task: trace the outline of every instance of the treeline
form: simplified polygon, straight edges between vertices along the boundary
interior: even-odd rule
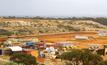
[[[0,18],[9,19],[44,19],[48,20],[46,19],[51,20],[91,20],[102,24],[107,25],[107,18],[105,17],[95,17],[97,18],[89,17],[39,17],[41,16],[31,17],[27,16],[23,17],[9,16],[5,16],[7,17],[0,17]]]

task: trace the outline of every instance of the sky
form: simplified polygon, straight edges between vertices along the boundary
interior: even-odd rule
[[[107,0],[0,0],[0,16],[49,16],[47,17],[52,16],[62,16],[66,17],[66,16],[70,17],[68,16],[73,16],[78,17],[76,16],[84,17],[82,16],[93,17],[107,17]]]

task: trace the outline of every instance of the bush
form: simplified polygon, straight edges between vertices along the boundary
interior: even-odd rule
[[[27,54],[21,53],[16,53],[12,55],[10,59],[10,60],[15,62],[18,63],[22,63],[26,65],[37,65],[37,62],[35,57]]]
[[[104,49],[99,49],[98,51],[97,49],[97,54],[102,55],[104,55]]]
[[[61,55],[61,59],[64,60],[71,62],[69,63],[74,62],[71,64],[75,63],[74,64],[76,63],[78,65],[81,63],[84,65],[96,65],[101,61],[103,60],[101,56],[97,54],[93,54],[91,51],[85,50],[78,50],[74,49],[69,52],[66,52]]]
[[[97,64],[98,65],[107,65],[107,59],[106,61],[102,61]]]

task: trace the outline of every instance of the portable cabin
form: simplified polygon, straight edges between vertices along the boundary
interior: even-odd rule
[[[76,34],[75,39],[82,40],[88,40],[89,39],[88,36],[83,36],[77,35]]]

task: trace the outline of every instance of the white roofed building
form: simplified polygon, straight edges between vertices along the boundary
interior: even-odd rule
[[[89,36],[83,36],[77,35],[76,34],[75,39],[86,40],[90,39],[87,37]]]
[[[10,49],[14,52],[15,51],[22,51],[23,50],[22,47],[18,46],[13,46],[11,47],[7,47]]]

